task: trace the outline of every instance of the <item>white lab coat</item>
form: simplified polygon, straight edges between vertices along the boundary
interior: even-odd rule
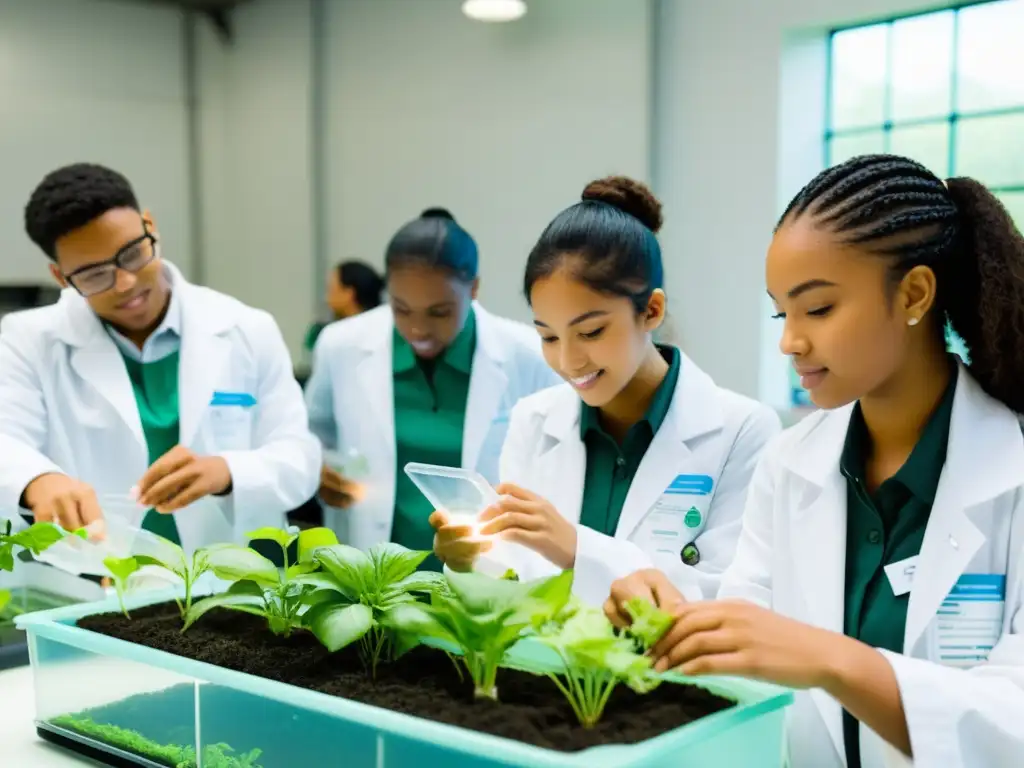
[[[693,600],[715,595],[721,575],[732,559],[739,533],[746,491],[763,446],[782,429],[777,414],[767,407],[721,387],[684,355],[669,411],[642,460],[627,495],[614,538],[577,524],[574,592],[583,600],[598,605],[606,600],[613,580],[639,569],[658,567]],[[581,400],[575,391],[565,383],[523,400],[514,409],[501,461],[501,478],[546,498],[559,512],[575,524],[580,520],[586,468],[586,449],[580,435]],[[530,579],[554,573],[554,565],[521,547],[503,547],[520,578]],[[699,548],[700,560],[694,567],[681,562],[682,547],[692,542]],[[699,512],[699,520],[685,521],[694,508]]]
[[[897,676],[916,764],[920,768],[1017,768],[1024,764],[1024,439],[1017,415],[984,393],[967,371],[961,368],[955,393],[946,459],[912,583],[902,655],[883,651]],[[853,405],[833,411],[814,413],[781,435],[766,451],[752,484],[735,561],[724,577],[720,598],[745,598],[805,623],[842,633],[844,625],[846,518],[846,482],[838,468]],[[997,605],[989,642],[995,645],[987,661],[967,670],[939,664],[937,612],[958,580],[964,574],[1006,575],[1006,593],[1000,619]],[[793,768],[827,768],[846,765],[840,704],[819,690],[800,692],[790,713],[789,742]],[[907,763],[905,758],[862,724],[860,734],[864,768]]]
[[[311,428],[329,450],[361,452],[368,465],[369,476],[362,480],[367,493],[359,503],[343,511],[325,507],[325,521],[345,542],[362,549],[390,539],[395,501],[396,467],[392,356],[393,316],[389,306],[382,306],[356,316],[333,323],[321,332],[315,348],[312,374],[305,388]],[[474,302],[477,335],[464,426],[461,466],[474,469],[494,484],[498,478],[498,461],[512,406],[521,398],[551,385],[557,378],[543,359],[538,333],[522,324],[492,315]]]
[[[285,515],[315,494],[319,481],[322,448],[308,429],[301,389],[294,377],[290,357],[276,322],[270,315],[213,290],[189,284],[174,267],[166,262],[182,315],[179,380],[180,443],[198,454],[224,456],[231,471],[233,489],[230,495],[174,513],[182,544],[187,551],[216,542],[242,541],[245,533],[257,527],[285,525]],[[55,305],[9,314],[0,325],[0,510],[15,510],[28,483],[43,473],[61,472],[91,485],[101,495],[126,496],[149,466],[147,447],[131,383],[117,346],[84,299],[72,289],[66,289]],[[213,404],[214,394],[251,395],[256,403],[250,406]]]

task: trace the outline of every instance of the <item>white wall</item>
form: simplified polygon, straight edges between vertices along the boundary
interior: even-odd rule
[[[786,360],[772,350],[781,328],[767,327],[768,307],[765,299],[763,260],[775,221],[788,199],[822,166],[821,139],[824,122],[825,38],[830,26],[871,20],[943,5],[933,0],[662,0],[656,25],[655,184],[666,205],[666,224],[661,243],[669,259],[667,275],[671,307],[688,352],[722,384],[782,407],[786,406]]]
[[[109,165],[129,176],[143,205],[153,209],[166,251],[188,274],[191,270],[187,147],[182,20],[175,9],[102,0],[0,0],[0,265],[0,282],[49,282],[45,258],[24,235],[23,210],[31,191],[46,173],[65,163],[88,161]]]
[[[200,190],[202,209],[202,281],[274,314],[296,358],[300,354],[303,334],[314,314],[313,233],[310,138],[311,34],[310,0],[261,0],[240,6],[232,15],[234,41],[225,44],[205,19],[198,20],[196,45],[198,74]]]
[[[387,241],[399,226],[433,204],[449,208],[476,239],[481,251],[482,299],[495,312],[521,318],[529,317],[520,289],[526,256],[545,225],[561,209],[577,201],[587,181],[613,172],[647,179],[649,168],[649,3],[639,0],[530,0],[528,14],[516,23],[492,25],[473,22],[460,15],[458,0],[329,0],[325,5],[326,72],[328,256],[330,263],[356,256],[381,266]]]

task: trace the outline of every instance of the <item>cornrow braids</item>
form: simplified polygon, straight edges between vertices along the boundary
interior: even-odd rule
[[[988,393],[1019,413],[1024,413],[1024,295],[1024,238],[1001,202],[982,184],[970,178],[954,178],[944,183],[921,164],[907,158],[890,155],[864,155],[819,173],[790,203],[776,226],[807,216],[845,243],[891,260],[891,285],[895,285],[915,266],[927,266],[935,272],[937,283],[936,307],[968,347],[971,373]]]

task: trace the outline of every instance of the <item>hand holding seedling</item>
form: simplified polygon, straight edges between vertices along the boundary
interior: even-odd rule
[[[365,489],[361,484],[345,479],[340,473],[324,464],[321,470],[321,480],[318,494],[325,504],[334,508],[345,509],[360,501],[365,496]]]
[[[48,473],[35,478],[26,488],[23,495],[24,506],[32,511],[36,522],[53,522],[70,531],[85,528],[89,537],[98,539],[103,537],[105,529],[102,512],[94,489],[85,483],[60,473]]]
[[[495,489],[500,496],[499,501],[484,511],[479,518],[483,524],[480,533],[485,536],[497,534],[506,540],[521,544],[537,552],[558,567],[567,570],[574,567],[577,542],[576,526],[559,513],[550,502],[531,492],[509,483],[503,483]]]
[[[450,569],[457,572],[467,572],[471,570],[476,559],[492,547],[492,542],[472,537],[473,531],[470,525],[454,523],[446,512],[437,510],[430,515],[429,522],[435,531],[433,550],[436,556]]]
[[[232,479],[229,467],[225,459],[218,456],[199,456],[183,446],[178,445],[166,453],[150,466],[137,485],[139,503],[162,514],[175,512],[209,495],[222,495],[230,492]]]
[[[636,571],[613,582],[610,595],[604,605],[605,614],[614,625],[620,628],[629,627],[633,622],[633,617],[626,605],[636,598],[645,601],[667,613],[673,614],[681,606],[685,605],[686,601],[682,594],[661,571],[653,568]]]

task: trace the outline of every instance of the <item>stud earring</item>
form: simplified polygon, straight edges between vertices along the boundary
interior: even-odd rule
[[[910,326],[915,326],[919,323],[919,318],[915,317],[912,317],[907,320],[907,325]]]

